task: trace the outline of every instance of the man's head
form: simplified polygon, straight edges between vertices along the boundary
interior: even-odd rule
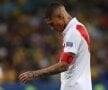
[[[67,12],[65,9],[64,5],[60,4],[62,3],[54,2],[56,3],[52,3],[47,7],[45,15],[45,19],[48,25],[53,29],[57,31],[62,32],[68,23],[70,21],[71,17]]]

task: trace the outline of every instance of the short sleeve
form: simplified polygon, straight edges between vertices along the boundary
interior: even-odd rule
[[[79,33],[78,31],[77,33],[77,29],[76,31],[72,31],[68,32],[67,33],[64,39],[64,42],[65,46],[63,51],[66,52],[70,52],[76,54],[77,54],[79,46],[80,46],[81,38],[80,34]]]

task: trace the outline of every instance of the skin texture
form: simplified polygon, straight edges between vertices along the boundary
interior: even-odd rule
[[[57,63],[47,68],[42,69],[35,71],[29,71],[21,74],[19,77],[20,80],[25,83],[26,82],[35,78],[47,75],[51,75],[60,73],[66,71],[68,69],[69,65],[70,64],[62,62],[60,63],[61,62]]]
[[[69,64],[65,62],[59,62],[55,64],[46,68],[35,71],[31,71],[25,72],[19,75],[19,80],[25,83],[26,82],[35,78],[36,78],[47,75],[51,75],[60,73],[68,70]],[[64,30],[66,26],[69,22],[71,20],[71,16],[67,13],[64,7],[63,6],[58,8],[54,11],[54,12],[52,17],[45,19],[46,23],[54,30],[59,32],[63,32],[63,30]]]

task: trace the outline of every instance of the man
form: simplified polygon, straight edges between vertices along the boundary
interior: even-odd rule
[[[25,82],[32,79],[40,77],[40,76],[49,75],[61,73],[61,90],[92,90],[91,81],[90,63],[90,47],[89,49],[90,41],[89,36],[87,31],[84,25],[79,22],[76,18],[72,18],[65,9],[65,8],[62,4],[58,3],[51,3],[47,9],[46,14],[45,20],[47,23],[52,29],[62,33],[63,35],[63,51],[59,62],[53,65],[46,68],[35,71],[30,71],[23,73],[19,76],[19,79],[23,82]]]

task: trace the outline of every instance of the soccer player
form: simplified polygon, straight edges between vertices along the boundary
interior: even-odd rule
[[[58,63],[55,64],[46,68],[34,71],[30,71],[23,73],[19,76],[19,79],[23,82],[29,81],[29,80],[40,77],[41,76],[47,75],[51,75],[61,73],[61,90],[92,90],[91,80],[90,63],[90,41],[88,33],[84,25],[78,21],[75,17],[72,18],[66,10],[64,6],[60,3],[56,2],[50,4],[46,11],[45,20],[47,23],[52,29],[62,33],[63,35],[63,49],[62,54]]]

